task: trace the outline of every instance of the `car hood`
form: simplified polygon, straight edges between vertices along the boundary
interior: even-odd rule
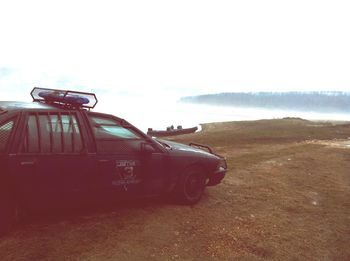
[[[182,151],[187,152],[199,154],[203,156],[215,157],[215,155],[200,149],[192,147],[191,146],[175,142],[166,140],[157,139],[155,139],[161,143],[164,143],[168,145],[170,150]]]

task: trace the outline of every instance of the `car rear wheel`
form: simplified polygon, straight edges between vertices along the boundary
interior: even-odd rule
[[[16,209],[15,205],[11,202],[7,200],[0,200],[0,236],[5,234],[8,232],[9,232],[15,221],[16,213]]]
[[[179,203],[184,204],[191,205],[196,203],[201,199],[205,187],[206,177],[202,170],[198,168],[193,168],[188,170],[181,176],[181,177],[176,187],[175,191],[175,195]]]

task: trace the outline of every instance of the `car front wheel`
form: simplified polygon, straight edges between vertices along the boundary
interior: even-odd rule
[[[184,204],[191,205],[197,203],[201,198],[202,197],[205,186],[206,178],[205,174],[198,168],[193,168],[188,170],[181,176],[179,181],[175,190],[175,195],[178,200],[179,203]]]

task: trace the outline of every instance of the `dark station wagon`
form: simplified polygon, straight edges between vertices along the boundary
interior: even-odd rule
[[[186,145],[154,138],[148,136],[123,119],[107,114],[92,112],[97,102],[96,96],[91,93],[34,88],[31,94],[33,99],[32,103],[0,101],[0,234],[9,230],[19,210],[58,207],[99,201],[104,202],[139,196],[170,195],[182,204],[196,204],[200,199],[205,187],[219,184],[224,177],[227,170],[225,159],[213,153],[209,147],[197,144]]]

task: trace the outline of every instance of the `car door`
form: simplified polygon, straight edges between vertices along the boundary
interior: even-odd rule
[[[9,172],[10,168],[8,162],[8,157],[9,159],[8,152],[9,148],[13,143],[13,136],[18,120],[18,114],[5,119],[0,117],[0,199],[4,197],[9,192],[11,192],[11,177]]]
[[[11,167],[20,200],[26,205],[37,207],[60,206],[70,204],[74,204],[84,199],[88,193],[88,182],[89,172],[91,168],[84,142],[85,135],[78,112],[72,111],[50,111],[46,112],[32,112],[24,113],[23,121],[24,121],[22,132],[17,133],[21,141],[15,153],[11,154]]]
[[[101,198],[114,200],[124,196],[134,196],[148,194],[155,194],[160,193],[163,188],[166,181],[166,176],[165,169],[167,154],[158,146],[150,141],[139,131],[134,127],[117,118],[100,114],[90,113],[87,116],[91,126],[91,130],[95,141],[96,149],[96,170],[92,181],[95,191]]]

